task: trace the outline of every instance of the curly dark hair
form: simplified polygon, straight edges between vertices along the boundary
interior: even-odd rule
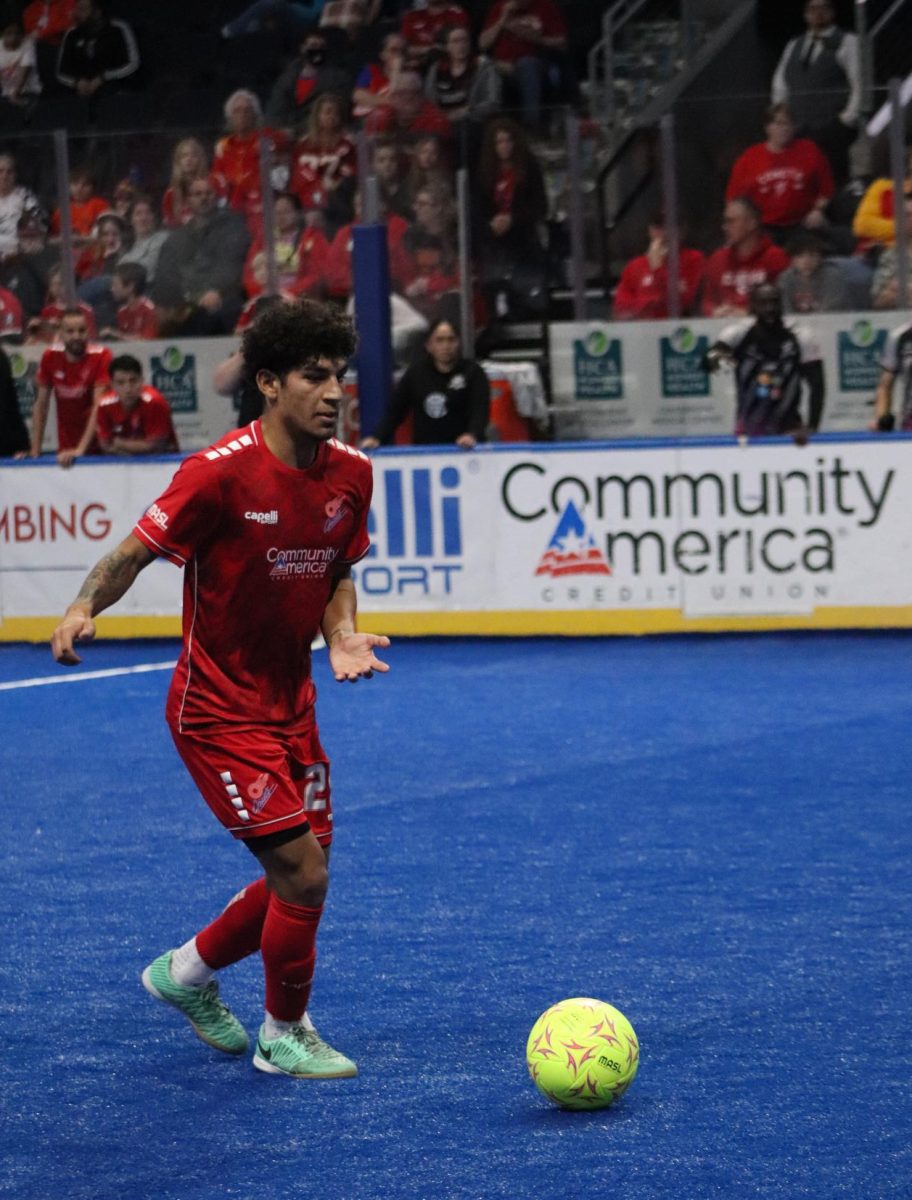
[[[244,332],[242,344],[245,377],[248,385],[256,388],[256,377],[260,371],[269,371],[283,381],[290,371],[299,369],[324,357],[333,360],[350,358],[355,352],[356,340],[351,320],[342,310],[312,299],[303,298],[293,301],[277,303],[263,311]]]

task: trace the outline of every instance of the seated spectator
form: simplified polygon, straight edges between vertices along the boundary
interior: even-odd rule
[[[160,328],[165,335],[214,335],[231,332],[243,303],[241,278],[250,236],[242,217],[228,209],[218,209],[215,191],[208,178],[197,178],[190,186],[188,199],[192,212],[190,220],[170,234],[161,251],[152,296],[159,309]]]
[[[357,154],[355,144],[346,133],[345,120],[346,106],[341,97],[329,92],[318,99],[311,109],[308,132],[294,145],[289,190],[296,195],[305,210],[321,210],[331,234],[351,218],[351,201],[355,189],[357,173]]]
[[[300,200],[292,193],[277,195],[274,202],[274,245],[276,284],[280,292],[292,296],[302,295],[319,296],[322,288],[328,244],[321,228],[303,225]],[[243,281],[247,296],[254,299],[263,294],[268,280],[267,252],[261,233],[251,245],[244,266]]]
[[[477,254],[481,267],[482,292],[489,309],[495,317],[515,319],[530,315],[540,315],[546,307],[546,257],[542,231],[548,214],[548,204],[541,170],[520,127],[509,118],[496,118],[486,125],[476,178],[475,216],[477,223]]]
[[[414,224],[405,234],[398,248],[395,284],[410,305],[428,321],[432,321],[443,315],[445,298],[458,296],[460,281],[458,262],[453,243],[445,237],[425,232]]]
[[[799,227],[814,229],[827,225],[826,210],[834,192],[833,178],[827,158],[811,140],[795,137],[795,126],[787,105],[773,105],[767,112],[766,141],[749,147],[734,163],[725,194],[727,200],[748,197],[759,209],[761,222],[780,245]]]
[[[725,245],[710,256],[707,263],[703,293],[702,310],[705,316],[727,316],[748,314],[752,289],[763,283],[776,281],[789,264],[788,255],[761,230],[758,208],[748,198],[738,198],[729,201],[724,209],[723,230],[726,240]]]
[[[469,30],[461,26],[449,25],[442,32],[442,53],[430,67],[427,77],[425,90],[427,98],[438,107],[453,124],[464,121],[481,122],[496,114],[502,108],[502,88],[501,77],[497,69],[489,59],[475,55]]]
[[[883,178],[876,179],[869,185],[860,202],[853,218],[852,228],[854,235],[864,243],[878,245],[893,245],[896,236],[895,227],[894,190],[892,178]],[[912,187],[912,150],[907,152],[904,191],[908,192]]]
[[[265,139],[269,149],[274,173],[288,169],[285,164],[290,141],[283,132],[264,127],[262,109],[258,97],[247,89],[240,89],[230,94],[223,107],[229,133],[217,142],[213,158],[213,170],[227,187],[227,202],[231,208],[243,214],[253,235],[258,231],[262,217],[262,201],[260,159],[260,143]]]
[[[22,306],[16,295],[5,287],[0,286],[0,340],[7,341],[21,342],[25,325]]]
[[[205,149],[196,137],[187,137],[178,142],[173,151],[170,183],[164,193],[162,201],[163,224],[170,229],[175,229],[190,220],[193,213],[189,200],[189,193],[192,183],[199,179],[209,180],[218,203],[224,202],[226,189],[220,178],[211,171]]]
[[[479,363],[462,355],[458,331],[450,321],[439,319],[430,326],[425,343],[425,351],[404,372],[375,433],[362,439],[361,449],[368,450],[392,442],[396,431],[409,415],[412,419],[412,443],[416,445],[439,445],[454,444],[469,451],[485,439],[490,407],[490,386],[487,376]]]
[[[0,346],[0,458],[24,457],[28,454],[30,442],[28,431],[19,406],[18,395],[12,373],[11,363],[5,351]]]
[[[145,269],[137,262],[120,262],[113,270],[110,280],[110,293],[116,308],[116,324],[101,329],[99,337],[106,340],[150,340],[158,337],[158,321],[156,307],[145,294],[147,281]]]
[[[28,213],[20,217],[18,247],[16,252],[0,260],[0,284],[16,295],[28,320],[37,316],[46,301],[48,275],[58,258],[56,249],[47,245],[47,226],[38,214]]]
[[[92,173],[87,167],[76,167],[69,172],[69,206],[72,232],[77,239],[88,239],[93,236],[93,229],[100,216],[111,211],[111,206],[106,200],[95,194],[95,181]],[[59,207],[52,213],[50,229],[51,235],[57,237],[61,232],[61,215]]]
[[[434,134],[427,134],[416,139],[411,149],[411,159],[406,181],[406,193],[413,211],[415,198],[425,187],[441,187],[452,194],[454,187],[454,176],[448,161],[445,147],[440,137]]]
[[[41,205],[33,192],[17,183],[16,163],[12,153],[0,153],[0,259],[18,252],[19,221],[25,214],[43,216]]]
[[[340,228],[329,244],[325,256],[323,285],[326,298],[346,304],[352,295],[353,285],[352,256],[353,252],[353,222]],[[381,219],[386,225],[388,251],[391,265],[391,274],[395,279],[396,270],[394,265],[400,258],[400,245],[408,229],[407,223],[400,217],[392,213],[381,212]],[[359,191],[354,198],[355,221],[361,220],[361,197]]]
[[[68,29],[73,25],[76,17],[76,0],[33,0],[25,6],[22,15],[22,21],[26,34],[37,42],[41,42],[54,46],[59,45]]]
[[[908,187],[904,195],[905,215],[908,242],[907,258],[909,277],[907,281],[907,292],[904,298],[900,296],[898,272],[898,255],[895,243],[884,250],[875,269],[871,287],[871,298],[874,309],[904,308],[909,306],[912,298],[912,187]]]
[[[846,311],[853,307],[853,294],[851,270],[845,260],[826,257],[826,244],[819,234],[809,230],[795,235],[788,245],[791,263],[779,276],[778,284],[783,297],[784,309],[788,313],[829,312]]]
[[[119,216],[107,210],[98,219],[92,231],[93,236],[84,247],[76,261],[75,268],[76,277],[80,284],[104,276],[109,277],[125,248],[126,226]]]
[[[0,35],[0,95],[5,103],[20,109],[26,108],[35,101],[42,91],[42,85],[37,66],[35,43],[31,37],[26,37],[21,20],[15,19],[5,22]]]
[[[461,28],[468,33],[470,26],[468,13],[461,5],[452,3],[448,0],[420,0],[402,18],[400,29],[402,36],[412,51],[412,61],[423,70],[427,69],[439,54],[444,29]]]
[[[403,165],[405,159],[395,138],[380,136],[371,141],[371,169],[377,181],[381,203],[385,209],[409,221],[414,216],[410,191],[406,183]]]
[[[369,63],[362,68],[356,77],[353,94],[353,114],[356,119],[366,118],[377,108],[387,104],[391,82],[403,68],[404,56],[406,44],[400,33],[389,33],[384,37],[379,54],[379,63]]]
[[[411,138],[430,133],[446,138],[451,136],[452,128],[446,116],[424,96],[421,76],[415,72],[403,71],[391,82],[386,104],[376,107],[365,122],[365,130],[370,134],[395,134]]]
[[[664,319],[669,316],[668,299],[668,246],[664,215],[657,212],[649,221],[648,228],[649,243],[646,253],[631,260],[624,268],[614,296],[613,316],[617,320],[637,320]],[[702,252],[681,246],[678,264],[680,303],[680,316],[696,314],[700,288],[702,284],[706,261]]]
[[[504,75],[514,81],[519,93],[523,122],[533,130],[541,126],[542,107],[546,86],[559,84],[559,61],[567,46],[566,26],[562,12],[554,0],[495,0],[486,17],[479,39],[480,50],[491,57]]]
[[[29,331],[33,338],[45,342],[52,342],[56,339],[64,314],[70,309],[78,310],[85,321],[88,337],[94,341],[97,337],[97,329],[94,311],[90,304],[80,300],[74,305],[69,305],[66,299],[62,265],[57,265],[49,272],[46,301],[40,311],[38,319],[33,325],[30,321]]]
[[[139,53],[132,29],[126,21],[109,17],[101,0],[77,0],[74,24],[66,32],[61,43],[56,72],[58,82],[82,97],[92,98],[101,93],[116,90],[139,69]]]
[[[135,199],[130,212],[129,220],[132,231],[132,244],[121,256],[120,263],[137,263],[145,269],[147,284],[151,284],[155,278],[160,251],[168,236],[167,232],[158,228],[156,209],[150,197],[139,193]]]
[[[112,359],[109,366],[111,390],[99,397],[97,408],[97,438],[102,454],[135,456],[177,452],[179,448],[168,401],[159,390],[143,382],[142,365],[134,356],[124,354]]]
[[[110,210],[123,219],[125,223],[129,226],[132,209],[137,194],[137,190],[130,177],[125,177],[117,182],[114,186]]]
[[[303,128],[307,124],[312,106],[318,98],[327,93],[347,95],[351,92],[351,81],[349,73],[345,67],[329,60],[326,36],[321,31],[313,30],[307,34],[301,44],[299,56],[292,60],[273,85],[266,109],[267,119],[275,125],[284,128]]]

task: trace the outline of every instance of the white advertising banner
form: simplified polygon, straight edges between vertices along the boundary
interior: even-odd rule
[[[897,434],[889,438],[820,438],[802,449],[785,442],[692,445],[490,449],[473,453],[385,452],[376,455],[371,554],[355,569],[362,611],[380,631],[410,633],[586,633],[760,627],[767,621],[783,626],[912,625],[912,476],[908,470],[912,440]],[[45,635],[49,621],[61,614],[92,564],[127,534],[137,516],[165,487],[176,465],[173,461],[77,465],[68,472],[50,464],[0,467],[0,639]],[[113,611],[111,631],[131,634],[177,632],[177,621],[164,626],[155,618],[178,616],[181,598],[180,572],[168,564],[154,563]]]
[[[550,356],[552,391],[557,435],[564,440],[627,437],[670,437],[720,435],[733,431],[735,406],[733,375],[725,369],[710,377],[701,368],[702,357],[730,320],[698,318],[678,321],[561,323],[550,326]],[[787,318],[809,332],[822,354],[826,386],[822,430],[856,432],[865,430],[873,417],[873,401],[880,371],[880,360],[888,333],[909,318],[907,313],[869,313],[821,314]]]

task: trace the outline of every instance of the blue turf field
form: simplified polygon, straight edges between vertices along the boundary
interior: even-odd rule
[[[899,635],[818,635],[627,640],[398,642],[388,653],[392,674],[347,688],[332,683],[318,655],[321,725],[333,765],[337,837],[312,1010],[321,1032],[360,1063],[360,1079],[318,1084],[266,1076],[199,1043],[179,1016],[148,998],[137,978],[146,961],[203,925],[254,872],[254,860],[215,825],[174,753],[161,715],[168,671],[0,692],[5,743],[3,916],[0,1195],[25,1200],[280,1200],[382,1200],[761,1197],[912,1197],[909,739],[911,638]],[[635,1024],[643,1048],[639,1078],[616,1108],[596,1114],[559,1113],[536,1094],[525,1072],[523,1048],[530,1024],[554,1000],[590,993],[618,1005]],[[259,964],[252,959],[224,974],[222,992],[253,1032],[260,1018]],[[87,670],[174,658],[173,643],[105,644],[86,652]],[[57,673],[44,648],[0,647],[0,681]]]

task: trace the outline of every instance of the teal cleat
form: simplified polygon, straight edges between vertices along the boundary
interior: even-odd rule
[[[175,1008],[186,1016],[197,1036],[211,1047],[226,1053],[237,1055],[244,1053],[249,1046],[249,1039],[242,1025],[226,1005],[219,999],[217,982],[213,980],[202,987],[187,987],[175,983],[170,974],[170,964],[173,951],[169,951],[156,958],[142,973],[142,984],[151,995]]]
[[[356,1077],[358,1073],[355,1063],[328,1045],[314,1029],[307,1029],[296,1023],[286,1034],[271,1040],[266,1039],[261,1026],[253,1059],[254,1066],[263,1072],[287,1075],[298,1078],[323,1079]]]

